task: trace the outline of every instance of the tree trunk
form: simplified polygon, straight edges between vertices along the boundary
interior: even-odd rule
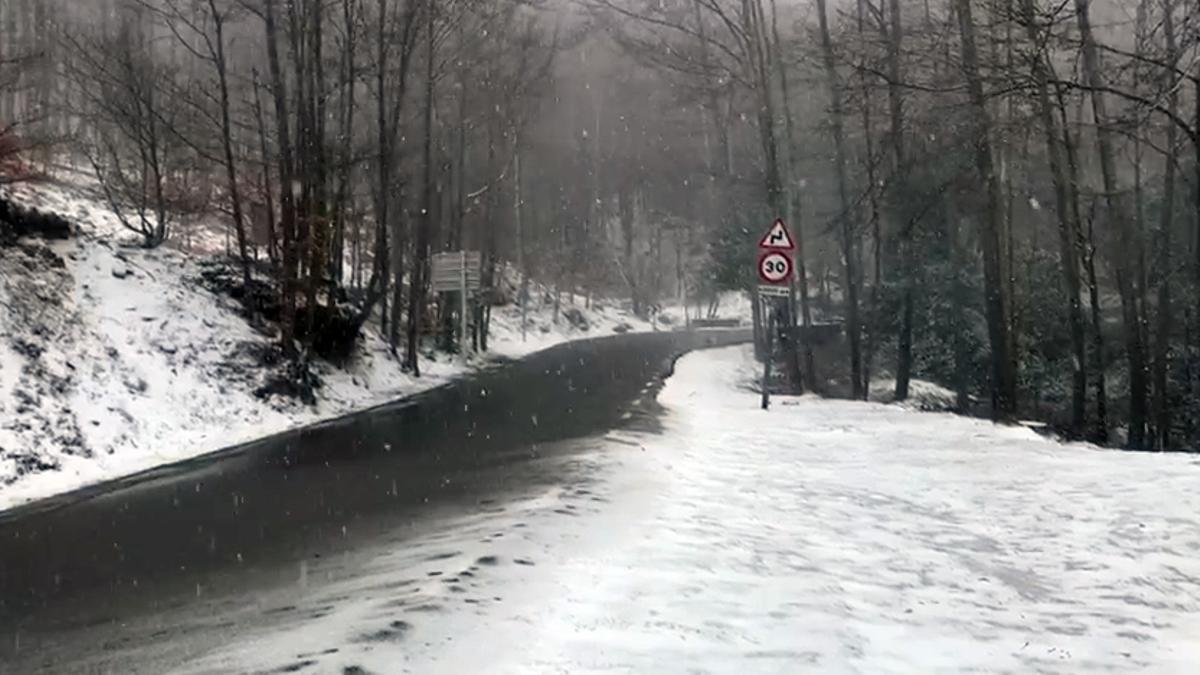
[[[309,145],[313,160],[309,178],[312,204],[310,219],[310,282],[308,291],[311,317],[319,301],[318,291],[329,274],[329,261],[331,248],[328,191],[328,149],[329,145],[326,141],[327,105],[328,97],[324,67],[324,23],[325,17],[324,2],[314,0],[310,5],[309,51],[311,55],[309,71],[311,100],[309,104],[311,125]],[[330,307],[334,304],[333,293],[327,299]]]
[[[410,270],[409,301],[405,364],[416,377],[420,375],[418,351],[420,326],[423,316],[426,271],[429,266],[430,239],[433,227],[434,209],[434,175],[432,149],[433,143],[433,108],[435,104],[435,5],[431,0],[425,6],[427,52],[426,61],[425,102],[423,116],[423,191],[422,204],[424,212],[419,220],[413,255],[413,263]]]
[[[1089,291],[1089,303],[1093,337],[1093,348],[1096,376],[1096,425],[1094,433],[1094,441],[1101,444],[1108,442],[1109,437],[1107,408],[1108,404],[1107,393],[1107,360],[1104,350],[1104,339],[1102,329],[1102,315],[1099,298],[1099,285],[1096,272],[1096,251],[1094,227],[1094,219],[1089,219],[1086,247],[1087,251],[1083,261],[1087,275]]]
[[[276,223],[273,187],[270,178],[270,168],[271,159],[267,132],[264,118],[257,72],[254,71],[252,84],[254,91],[254,114],[259,136],[260,150],[262,162],[262,189],[266,210],[268,234],[268,258],[273,263],[278,263],[280,254],[277,228]]]
[[[482,247],[480,259],[480,270],[481,292],[476,299],[476,331],[478,350],[486,352],[489,348],[490,312],[491,303],[484,293],[494,291],[497,286],[497,260],[498,250],[497,225],[499,210],[499,197],[500,187],[498,177],[496,183],[486,196],[483,226],[480,236]],[[489,175],[498,176],[502,173],[497,157],[497,123],[489,120],[487,136],[487,164]]]
[[[1078,150],[1082,131],[1072,134],[1065,87],[1056,83],[1054,93],[1056,120],[1060,125],[1062,144],[1065,154],[1069,194],[1069,202],[1074,228],[1078,238],[1075,244],[1076,254],[1083,265],[1084,281],[1087,285],[1092,346],[1090,362],[1094,375],[1088,378],[1095,382],[1096,413],[1093,430],[1090,435],[1093,442],[1104,445],[1108,440],[1107,357],[1105,353],[1095,256],[1094,218],[1088,215],[1086,232],[1084,228],[1085,219],[1081,210],[1080,176],[1081,166]],[[1082,130],[1083,104],[1076,108],[1077,117],[1074,129]],[[1047,60],[1046,66],[1053,77],[1053,69]]]
[[[974,142],[977,168],[986,187],[987,205],[986,223],[981,224],[980,238],[984,262],[986,314],[991,351],[991,393],[993,418],[1000,420],[1011,420],[1016,414],[1016,365],[1011,353],[1009,313],[1009,300],[1006,295],[1002,256],[1004,221],[1002,184],[996,171],[992,145],[991,125],[979,67],[971,0],[955,0],[960,27],[963,67],[974,115]]]
[[[1144,147],[1141,123],[1137,117],[1130,127],[1132,133],[1134,182],[1133,189],[1134,206],[1133,215],[1133,225],[1135,249],[1124,254],[1132,259],[1136,308],[1139,319],[1138,326],[1139,339],[1146,350],[1150,350],[1150,301],[1148,296],[1150,285],[1148,280],[1145,243],[1147,234],[1144,181]],[[1140,95],[1143,89],[1144,64],[1139,61],[1145,57],[1145,45],[1147,38],[1148,6],[1152,0],[1139,0],[1135,11],[1134,49],[1136,64],[1132,70],[1132,91]],[[1152,447],[1154,440],[1154,418],[1149,410],[1145,424],[1146,430],[1145,447]],[[1148,390],[1152,387],[1153,363],[1147,362],[1145,368],[1151,379],[1146,386]],[[1154,405],[1152,398],[1148,406]],[[1145,357],[1150,360],[1152,354]]]
[[[1116,241],[1109,246],[1121,299],[1129,377],[1129,399],[1130,409],[1127,445],[1135,450],[1144,447],[1147,405],[1146,359],[1142,335],[1142,318],[1139,310],[1136,266],[1129,261],[1131,252],[1135,255],[1139,248],[1119,183],[1115,161],[1115,139],[1107,109],[1106,97],[1102,92],[1105,85],[1099,51],[1092,32],[1090,16],[1090,0],[1074,0],[1081,39],[1083,75],[1090,89],[1093,112],[1097,126],[1097,144],[1107,208],[1107,221],[1117,232]]]
[[[334,225],[331,276],[335,287],[345,283],[346,232],[347,213],[354,162],[353,138],[355,133],[356,93],[358,83],[357,58],[357,16],[354,9],[357,3],[352,0],[343,0],[343,19],[345,26],[345,42],[343,49],[342,77],[340,85],[341,99],[341,115],[339,137],[344,140],[337,176],[337,184],[333,208]]]
[[[1175,124],[1167,123],[1163,199],[1154,266],[1157,271],[1157,318],[1153,373],[1154,449],[1170,450],[1172,417],[1169,399],[1169,369],[1171,334],[1173,327],[1173,312],[1171,294],[1173,276],[1171,247],[1174,222],[1175,194],[1177,177],[1176,164],[1178,157],[1178,130]],[[1162,24],[1167,50],[1167,63],[1176,65],[1179,57],[1174,18],[1174,0],[1162,0],[1163,20]],[[1167,104],[1172,114],[1177,114],[1179,101],[1176,76],[1168,71],[1169,82]]]
[[[1009,354],[1014,363],[1019,361],[1019,346],[1016,341],[1019,334],[1019,308],[1017,304],[1016,241],[1013,223],[1015,194],[1013,178],[1015,142],[1005,136],[1006,124],[1011,125],[1014,116],[1015,97],[989,97],[988,113],[991,131],[990,140],[992,144],[998,178],[1001,186],[1000,277],[1007,304]],[[990,30],[982,37],[991,50],[990,61],[1005,71],[1013,73],[1012,25],[1013,9],[1010,0],[986,3],[986,24]],[[1001,25],[1005,34],[997,38],[995,34]],[[1000,46],[1004,45],[1004,56],[1000,52]]]
[[[756,12],[755,7],[759,5],[760,0],[742,0],[745,30],[751,37],[752,60],[756,79],[755,84],[760,103],[758,108],[759,135],[764,155],[764,181],[767,203],[778,214],[783,214],[785,201],[782,184],[781,167],[778,155],[779,148],[775,126],[776,115],[772,83],[770,73],[767,39],[760,18],[761,12]]]
[[[1059,257],[1068,298],[1068,312],[1072,349],[1072,398],[1071,435],[1078,438],[1084,434],[1086,425],[1087,370],[1086,333],[1082,307],[1082,293],[1077,243],[1079,239],[1078,224],[1073,217],[1075,210],[1070,201],[1075,197],[1068,181],[1060,133],[1055,119],[1049,91],[1049,75],[1045,55],[1035,47],[1042,44],[1042,34],[1038,28],[1035,0],[1021,0],[1021,8],[1029,42],[1036,50],[1031,55],[1031,70],[1037,89],[1037,110],[1044,132],[1056,203],[1059,238]]]
[[[859,70],[862,122],[864,138],[866,181],[865,191],[870,208],[870,220],[872,243],[872,265],[873,269],[869,316],[863,368],[864,398],[870,398],[871,377],[877,346],[881,330],[881,294],[883,283],[883,268],[882,261],[883,249],[880,212],[877,185],[877,172],[874,125],[865,56]],[[866,25],[865,0],[857,0],[856,5],[856,17],[857,35],[860,40],[865,39]]]
[[[729,128],[722,122],[721,103],[718,88],[710,85],[706,90],[706,99],[712,127],[717,137],[717,144],[710,154],[706,157],[709,163],[710,175],[710,182],[718,176],[726,178],[732,173],[731,146]],[[692,6],[694,19],[696,23],[696,32],[700,42],[701,65],[706,73],[713,72],[712,58],[708,35],[708,30],[700,12],[701,0],[693,0]]]
[[[516,253],[517,257],[516,266],[521,279],[518,294],[521,312],[521,327],[522,341],[526,340],[527,334],[529,295],[529,274],[526,247],[525,223],[524,212],[522,162],[522,141],[521,124],[517,123],[513,131],[514,137],[513,143],[514,147],[513,206],[513,214],[517,240],[516,245]]]
[[[12,39],[16,32],[16,10],[15,3],[3,2],[0,6],[0,58],[7,59],[16,59],[19,54]],[[15,119],[17,85],[0,89],[0,125],[7,126]]]
[[[394,202],[389,210],[390,215],[388,241],[390,245],[387,250],[391,272],[391,320],[388,327],[389,342],[394,352],[399,349],[401,332],[401,308],[405,306],[404,291],[404,264],[408,237],[409,217],[404,208],[404,195],[406,185],[402,180],[388,190],[395,190],[394,201],[392,194],[386,194],[384,198]],[[408,270],[410,287],[415,280],[415,267],[418,263],[415,253]]]
[[[248,288],[251,281],[250,259],[248,252],[246,228],[238,177],[233,148],[230,102],[224,32],[225,18],[218,10],[214,0],[209,0],[208,4],[214,29],[214,51],[213,58],[218,77],[221,123],[222,148],[232,211],[244,284]]]
[[[630,293],[633,314],[644,319],[647,315],[643,303],[642,291],[639,284],[638,272],[635,265],[634,254],[635,221],[634,200],[632,181],[627,177],[621,177],[617,195],[618,207],[618,219],[621,230],[623,249],[621,264],[624,269],[624,277]]]
[[[390,232],[393,217],[391,210],[392,168],[395,162],[393,141],[396,131],[389,123],[387,71],[390,53],[385,28],[387,24],[387,0],[378,0],[376,87],[377,172],[378,184],[376,188],[375,203],[376,236],[371,286],[378,284],[382,303],[380,315],[381,331],[388,336],[389,345],[393,354],[397,352],[399,332],[397,317],[400,304],[398,292],[394,292],[393,301],[389,303],[387,296],[390,277],[395,276],[395,288],[400,288],[403,268],[403,248],[398,241],[388,241],[397,238]],[[401,102],[397,101],[393,106],[398,108]],[[389,304],[392,311],[389,316]]]
[[[886,18],[880,13],[880,31],[886,45],[889,114],[891,123],[890,138],[893,159],[892,184],[889,189],[892,215],[895,227],[899,254],[898,273],[901,290],[901,314],[897,340],[897,361],[895,399],[901,401],[908,398],[913,364],[914,275],[915,269],[911,259],[911,226],[905,223],[900,201],[907,193],[905,176],[908,171],[904,136],[903,69],[901,58],[903,42],[903,25],[899,0],[889,0]]]
[[[1194,332],[1200,335],[1200,59],[1194,65],[1193,79],[1194,119],[1193,128],[1198,136],[1193,137],[1193,179],[1192,183],[1193,211],[1192,229],[1194,238],[1193,261],[1194,288],[1197,289],[1194,293],[1192,313],[1195,321]],[[1200,372],[1198,372],[1194,384],[1193,397],[1200,402]],[[1200,13],[1200,0],[1198,0],[1198,13]]]
[[[825,71],[831,98],[831,117],[835,147],[835,171],[841,212],[839,216],[843,263],[850,364],[851,394],[854,399],[861,399],[865,391],[862,372],[861,331],[859,312],[859,288],[856,243],[857,239],[851,214],[854,209],[850,202],[846,169],[845,126],[841,87],[838,76],[827,14],[826,0],[817,0],[817,6]]]
[[[453,206],[450,210],[444,248],[447,253],[463,249],[463,233],[466,205],[467,162],[466,158],[467,142],[468,98],[469,86],[465,59],[460,59],[456,69],[457,111],[453,165]],[[454,349],[456,332],[461,323],[456,314],[461,310],[461,303],[455,302],[452,293],[443,293],[440,311],[442,351],[450,352]],[[465,22],[460,21],[456,30],[458,50],[466,49]],[[464,346],[467,335],[462,337]]]
[[[954,315],[951,319],[952,347],[954,358],[954,383],[956,395],[956,407],[961,414],[970,410],[971,373],[970,350],[966,336],[969,326],[966,318],[970,303],[969,287],[963,282],[965,269],[972,265],[971,257],[967,252],[963,241],[961,218],[958,212],[956,200],[948,193],[943,201],[945,211],[946,229],[949,240],[951,270],[955,270],[951,290]]]
[[[764,52],[763,88],[769,95],[771,87],[770,75],[773,68],[778,79],[784,122],[784,160],[782,171],[776,170],[780,198],[785,200],[783,211],[791,225],[796,242],[796,274],[795,291],[799,298],[802,331],[797,336],[794,302],[789,307],[785,317],[788,322],[788,350],[803,350],[803,368],[800,373],[795,365],[790,368],[794,386],[799,390],[817,390],[818,382],[811,340],[812,317],[808,284],[807,263],[801,201],[795,186],[796,165],[795,150],[796,144],[795,127],[791,106],[788,76],[777,25],[777,11],[774,0],[772,6],[771,36],[766,35],[765,18],[760,0],[755,0],[756,20]],[[799,364],[799,358],[790,354],[789,364]],[[775,116],[772,111],[769,123],[773,128]],[[776,135],[772,132],[772,142],[776,142]]]
[[[400,293],[402,288],[405,241],[404,221],[397,216],[404,214],[404,185],[393,186],[393,175],[397,160],[397,142],[407,87],[411,57],[415,49],[417,15],[420,5],[415,2],[405,4],[400,21],[391,25],[387,18],[388,0],[378,0],[377,56],[376,77],[378,155],[378,183],[375,197],[376,225],[374,265],[360,313],[362,321],[369,315],[376,303],[381,303],[380,312],[381,331],[388,334],[393,354],[397,350],[399,338]],[[387,81],[392,46],[399,47],[399,58],[395,68],[397,80],[394,84]],[[389,276],[394,276],[394,298],[389,311],[388,300]],[[385,29],[390,25],[398,26],[398,35],[389,35]],[[394,102],[389,106],[388,92],[394,93]]]
[[[283,262],[281,288],[283,297],[280,322],[281,336],[285,352],[292,354],[294,347],[295,326],[294,322],[296,305],[295,300],[296,254],[294,243],[296,215],[292,189],[294,164],[288,120],[287,96],[280,62],[278,46],[278,30],[275,12],[275,0],[264,0],[264,18],[269,68],[272,85],[279,150],[279,159],[282,249]]]
[[[295,225],[295,240],[297,267],[297,280],[304,294],[306,312],[302,315],[305,319],[305,332],[311,335],[314,327],[315,287],[311,266],[312,228],[315,214],[312,175],[314,160],[314,141],[312,131],[311,103],[313,99],[311,79],[308,75],[309,65],[307,42],[304,38],[307,33],[307,19],[302,3],[314,0],[292,0],[284,4],[287,10],[287,35],[290,47],[294,85],[296,123],[295,160],[293,167],[294,189],[298,192]]]

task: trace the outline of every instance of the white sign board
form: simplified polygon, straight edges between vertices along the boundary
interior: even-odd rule
[[[481,259],[481,254],[477,252],[458,251],[454,252],[433,254],[431,283],[433,292],[462,292],[465,287],[468,292],[479,290],[481,283],[480,275]]]
[[[758,287],[758,291],[761,296],[768,297],[789,297],[789,289],[785,286],[770,286],[762,285]]]

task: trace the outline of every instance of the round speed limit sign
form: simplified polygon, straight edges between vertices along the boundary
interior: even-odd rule
[[[760,279],[766,284],[782,284],[791,280],[793,272],[793,265],[791,257],[781,252],[768,252],[760,256],[758,268]]]

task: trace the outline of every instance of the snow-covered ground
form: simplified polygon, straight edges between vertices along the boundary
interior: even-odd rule
[[[127,245],[130,237],[78,175],[65,174],[71,184],[25,184],[9,190],[15,202],[66,216],[80,231],[71,240],[45,244],[64,262],[58,267],[21,248],[0,249],[0,510],[96,482],[127,475],[395,399],[439,384],[489,360],[476,358],[469,366],[443,354],[425,362],[420,380],[404,372],[378,335],[369,330],[355,362],[344,369],[321,363],[315,366],[324,383],[314,407],[276,398],[264,401],[252,394],[265,370],[252,364],[272,341],[245,322],[233,301],[208,290],[200,282],[200,259],[172,243],[151,252]],[[532,308],[522,337],[520,309],[513,306],[495,308],[492,321],[492,355],[517,358],[564,341],[613,334],[616,330],[649,331],[654,327],[607,301],[576,307],[589,324],[586,331],[554,315],[549,301]],[[216,241],[221,237],[194,225],[189,243]]]
[[[280,593],[296,618],[233,636],[228,645],[189,666],[185,672],[286,668],[300,672],[354,673],[957,673],[962,672],[1195,673],[1200,655],[1200,464],[1194,457],[1124,453],[1055,443],[1022,428],[877,404],[779,398],[770,413],[758,410],[758,396],[745,385],[754,372],[749,348],[729,348],[685,356],[659,397],[665,411],[663,434],[617,433],[583,442],[578,479],[522,502],[463,519],[436,533],[383,551],[332,587],[297,586]]]

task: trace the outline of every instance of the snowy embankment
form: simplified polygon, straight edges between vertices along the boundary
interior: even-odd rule
[[[1111,672],[1193,673],[1200,653],[1200,463],[1186,456],[1131,454],[1053,442],[1020,428],[884,405],[780,397],[771,412],[758,411],[749,348],[730,348],[684,356],[659,398],[666,410],[662,435],[611,435],[585,443],[578,479],[543,495],[453,523],[435,534],[387,550],[334,587],[286,589],[275,601],[292,605],[294,620],[251,631],[192,665],[197,671],[289,668],[307,672],[553,673],[814,672],[830,673]]]
[[[487,360],[479,357],[468,366],[446,355],[426,355],[420,380],[404,372],[378,335],[369,328],[353,364],[342,368],[318,362],[314,367],[323,382],[314,407],[278,398],[262,399],[254,395],[264,375],[263,354],[270,351],[271,338],[251,328],[233,300],[210,291],[200,281],[203,258],[172,245],[149,251],[127,245],[130,236],[84,185],[37,184],[14,187],[9,194],[16,203],[64,215],[79,229],[70,240],[0,248],[0,510],[100,481],[120,477],[388,401],[438,385]],[[611,305],[576,308],[588,324],[585,330],[563,319],[554,322],[551,304],[530,310],[527,337],[522,339],[520,312],[517,307],[497,307],[492,316],[492,354],[515,358],[569,340],[613,334],[615,330],[650,331],[654,327]],[[194,225],[187,239],[214,249],[221,235]]]

